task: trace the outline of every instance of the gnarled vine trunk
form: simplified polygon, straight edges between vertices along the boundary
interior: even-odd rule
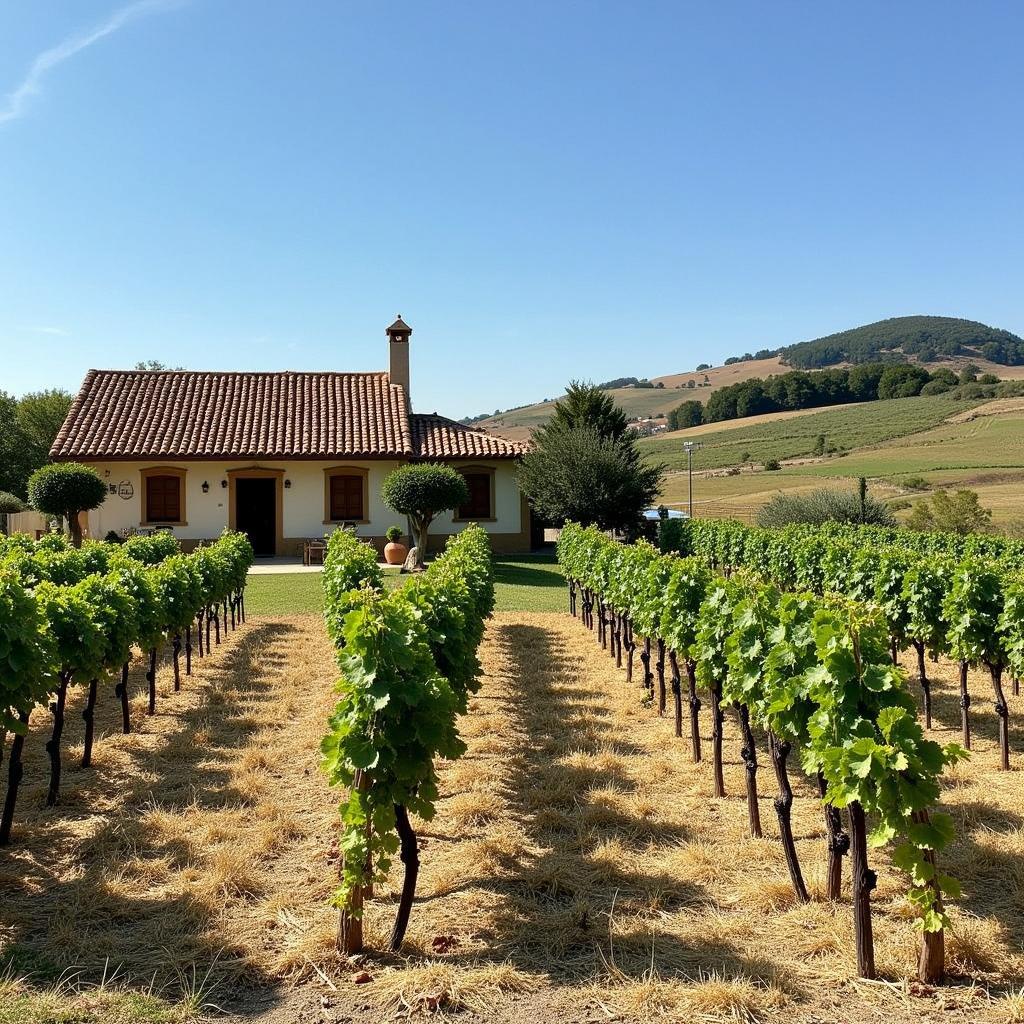
[[[971,733],[969,711],[971,700],[968,690],[968,665],[967,661],[960,661],[960,690],[961,696],[960,703],[962,718],[962,735],[963,745],[967,750],[971,750]]]
[[[175,633],[172,639],[172,647],[173,687],[175,692],[180,691],[180,653],[182,646],[180,634]]]
[[[417,838],[411,826],[405,806],[395,804],[396,827],[400,840],[400,858],[405,868],[402,890],[390,942],[390,949],[395,952],[400,949],[406,930],[415,894],[419,865]]]
[[[788,777],[787,761],[791,748],[790,742],[779,738],[770,730],[768,734],[769,750],[776,776],[779,793],[774,801],[780,829],[780,835],[792,884],[797,898],[802,902],[808,902],[809,898],[803,878],[798,858],[791,826],[791,811],[793,799],[793,793]]]
[[[185,654],[186,676],[190,676],[192,672],[192,627],[190,623],[186,628],[185,637],[185,642],[184,646]]]
[[[84,723],[84,732],[83,755],[81,763],[81,768],[88,768],[91,764],[91,757],[94,735],[94,712],[97,695],[98,680],[94,677],[89,684],[87,700],[82,712],[82,716]]]
[[[7,846],[10,841],[14,812],[18,793],[23,774],[22,754],[29,721],[29,712],[21,712],[18,718],[24,729],[14,735],[8,756],[8,783],[0,823],[0,846]]]
[[[840,812],[837,808],[828,804],[823,804],[823,808],[826,830],[828,855],[826,875],[826,895],[829,900],[837,901],[841,898],[842,882],[842,858],[849,852],[850,844],[849,837],[842,827],[842,820]],[[824,799],[827,789],[827,783],[820,771],[817,775],[817,784],[820,796]]]
[[[932,711],[930,682],[927,676],[926,669],[925,648],[924,641],[914,640],[913,644],[917,653],[919,680],[923,694],[925,727],[929,731],[932,727]]]
[[[155,646],[150,649],[149,656],[149,668],[145,676],[148,684],[148,695],[149,701],[147,714],[151,716],[155,714],[156,706],[156,673],[157,649]]]
[[[918,977],[921,982],[934,985],[940,983],[944,976],[944,929],[922,932],[922,946],[919,959]],[[927,884],[932,889],[934,902],[933,907],[940,914],[943,908],[942,897],[937,878],[937,865],[935,851],[927,848],[924,852],[924,859],[932,868],[932,877]],[[912,814],[914,821],[921,824],[929,824],[928,811],[919,811]]]
[[[859,802],[853,801],[848,806],[851,844],[851,867],[853,891],[853,913],[858,971],[861,977],[871,979],[875,978],[875,970],[871,913],[871,893],[877,882],[876,874],[869,868],[867,858],[867,837],[865,813]]]
[[[995,709],[999,718],[999,724],[998,728],[1002,770],[1009,770],[1009,761],[1008,706],[1002,689],[1002,677],[1003,669],[1002,665],[989,663],[995,702]]]
[[[633,679],[635,644],[632,629],[632,622],[629,616],[625,615],[626,637],[626,679],[627,683],[632,683]]]
[[[688,700],[690,711],[691,737],[692,753],[694,763],[698,763],[702,760],[700,731],[699,724],[699,711],[701,707],[701,702],[697,693],[696,678],[696,666],[692,659],[686,658],[686,669],[688,685]]]
[[[721,707],[721,684],[716,679],[710,687],[711,705],[713,720],[713,730],[712,735],[713,753],[714,796],[723,798],[726,794],[724,781],[723,762],[723,737],[724,713]]]
[[[644,688],[653,693],[653,675],[650,670],[651,652],[651,640],[645,637],[643,648],[640,655],[640,658],[643,669],[643,679],[642,684]]]
[[[119,698],[121,707],[122,721],[122,730],[123,734],[129,734],[131,730],[130,723],[130,713],[128,692],[129,662],[126,661],[122,666],[120,680],[115,687],[115,696]]]
[[[663,639],[658,638],[657,643],[657,649],[656,670],[658,689],[658,710],[659,716],[663,716],[665,712],[667,700],[665,674],[665,644]]]
[[[55,806],[58,798],[62,766],[61,762],[60,745],[64,725],[67,687],[71,677],[71,672],[61,671],[55,701],[50,705],[53,716],[52,736],[45,746],[50,760],[50,777],[46,802],[47,806]]]
[[[340,908],[337,938],[337,948],[342,954],[350,956],[362,952],[363,948],[362,914],[363,902],[363,887],[356,885],[349,894],[348,903]],[[355,789],[363,791],[369,788],[369,781],[364,772],[360,769],[355,772],[353,783]],[[344,871],[344,854],[341,863],[341,870]]]
[[[674,705],[674,727],[676,737],[682,737],[682,699],[681,678],[676,651],[669,651],[670,675],[670,684]]]
[[[745,766],[746,789],[750,832],[752,838],[762,838],[762,832],[759,809],[756,778],[758,766],[755,741],[751,727],[749,709],[746,704],[738,704],[737,711],[742,738],[741,757]]]

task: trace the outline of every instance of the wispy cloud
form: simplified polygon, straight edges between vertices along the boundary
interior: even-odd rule
[[[103,22],[83,33],[69,37],[57,45],[39,54],[32,63],[27,74],[20,84],[0,102],[0,124],[23,116],[30,99],[39,93],[43,78],[54,68],[95,43],[112,34],[131,21],[180,5],[183,0],[138,0],[115,11]]]
[[[54,326],[34,325],[27,328],[28,331],[39,334],[59,336],[65,337],[69,335],[68,331],[60,327]]]

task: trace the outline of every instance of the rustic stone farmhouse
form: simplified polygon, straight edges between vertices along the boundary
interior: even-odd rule
[[[88,514],[89,536],[169,528],[187,548],[218,535],[226,526],[248,532],[258,556],[298,555],[306,542],[347,524],[380,547],[387,527],[408,525],[382,503],[381,481],[397,466],[412,461],[447,462],[465,475],[470,495],[468,506],[438,517],[430,531],[437,544],[472,520],[486,528],[497,551],[521,551],[530,548],[530,511],[516,484],[515,465],[525,447],[435,414],[413,413],[409,395],[409,352],[411,329],[400,317],[387,330],[390,365],[388,372],[217,372],[89,370],[50,453],[54,460],[75,460],[93,466],[107,483],[108,494],[102,506]]]

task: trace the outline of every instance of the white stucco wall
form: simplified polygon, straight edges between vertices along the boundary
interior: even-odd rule
[[[399,463],[392,461],[269,461],[253,462],[175,461],[101,462],[91,463],[108,485],[113,485],[119,493],[109,494],[101,507],[89,513],[89,535],[101,539],[109,530],[117,531],[146,528],[143,522],[141,470],[162,466],[185,470],[185,513],[187,525],[170,527],[175,535],[184,540],[214,539],[228,524],[230,488],[221,486],[229,470],[260,469],[283,469],[291,486],[283,490],[283,536],[287,539],[320,537],[335,527],[324,524],[325,469],[342,465],[368,469],[369,522],[356,527],[361,536],[380,538],[388,526],[398,525],[404,530],[407,523],[384,505],[380,497],[381,482]],[[473,463],[495,467],[495,521],[480,524],[490,533],[515,534],[522,529],[520,496],[515,481],[514,467],[510,462]],[[430,532],[442,535],[457,532],[464,524],[454,523],[450,512],[437,519]],[[209,482],[209,492],[202,493],[202,482]]]

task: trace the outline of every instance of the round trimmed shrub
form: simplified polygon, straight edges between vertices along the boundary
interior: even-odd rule
[[[107,487],[94,469],[84,465],[70,462],[49,464],[35,471],[28,480],[28,493],[30,505],[44,514],[65,517],[68,521],[74,547],[81,547],[82,535],[78,517],[81,512],[97,508],[106,499]]]
[[[469,493],[464,477],[455,469],[447,465],[431,463],[416,463],[402,466],[390,473],[383,482],[381,492],[382,499],[393,511],[409,517],[413,525],[415,543],[419,550],[419,562],[421,566],[426,552],[428,527],[437,514],[458,508],[469,501]]]

